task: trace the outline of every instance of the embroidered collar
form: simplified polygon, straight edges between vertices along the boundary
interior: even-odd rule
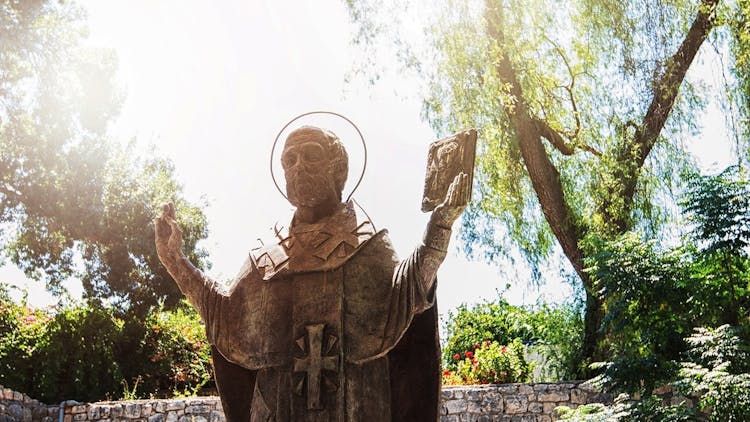
[[[375,234],[375,228],[365,213],[351,201],[341,205],[329,218],[313,224],[292,224],[291,230],[277,231],[277,243],[253,250],[250,255],[253,262],[262,274],[264,280],[269,280],[278,274],[288,275],[297,273],[332,270],[342,265],[357,252],[360,247]]]

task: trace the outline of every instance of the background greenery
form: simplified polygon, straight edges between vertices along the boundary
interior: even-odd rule
[[[114,309],[86,304],[70,305],[54,310],[28,308],[25,303],[15,304],[9,298],[7,290],[0,290],[0,384],[29,395],[44,402],[55,403],[65,400],[96,401],[107,399],[165,397],[196,394],[204,387],[210,392],[213,385],[210,351],[199,316],[187,306],[171,310],[156,309],[141,323],[120,318]]]

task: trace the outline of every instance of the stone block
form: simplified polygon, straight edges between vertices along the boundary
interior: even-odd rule
[[[584,390],[580,389],[576,387],[570,390],[570,403],[579,405],[588,403],[589,394]]]
[[[468,413],[477,415],[482,414],[482,408],[481,401],[477,400],[478,401],[469,401],[467,404],[467,411]]]
[[[151,403],[144,403],[142,404],[141,405],[141,418],[147,418],[153,414],[153,409]]]
[[[210,422],[225,422],[226,420],[224,413],[222,411],[213,410],[210,414]]]
[[[122,416],[123,412],[123,408],[121,404],[112,404],[110,407],[110,417],[114,419],[116,419]]]
[[[164,413],[166,410],[166,402],[162,400],[159,401],[155,402],[154,401],[153,406],[154,410],[158,413]]]
[[[482,388],[483,389],[473,389],[466,391],[465,397],[469,400],[472,401],[478,401],[482,400],[483,396],[490,390],[486,389]]]
[[[516,384],[502,384],[504,385],[499,385],[498,384],[497,389],[500,393],[504,395],[511,394],[516,394],[518,391],[518,385]]]
[[[526,396],[518,395],[509,395],[504,397],[504,408],[506,414],[513,414],[526,413],[528,406],[528,399]]]
[[[88,409],[86,405],[82,405],[80,404],[67,408],[66,409],[66,413],[76,414],[85,413],[86,413]]]
[[[210,406],[203,404],[199,405],[192,405],[185,407],[185,414],[205,414],[210,412],[211,408]]]
[[[551,390],[553,391],[541,392],[537,393],[537,399],[542,402],[566,402],[570,400],[570,395],[568,391],[557,391]]]
[[[451,388],[443,388],[441,391],[441,399],[444,400],[448,400],[452,398],[453,398],[453,389]]]
[[[203,416],[200,415],[190,414],[191,415],[185,414],[178,419],[178,422],[208,422],[207,418]]]
[[[440,422],[461,422],[458,415],[445,415],[440,418]]]
[[[516,415],[512,417],[511,421],[514,422],[536,422],[538,418],[534,415]]]
[[[496,395],[488,396],[481,404],[481,413],[488,415],[495,415],[502,414],[504,408],[503,403],[503,397],[498,394]]]
[[[458,399],[454,399],[446,402],[444,404],[447,410],[447,414],[451,415],[452,414],[458,414],[467,410],[467,402],[463,400]]]
[[[186,404],[183,400],[171,400],[166,403],[165,411],[173,411],[180,410],[184,409]]]
[[[141,408],[140,404],[136,403],[126,403],[123,407],[123,417],[130,419],[135,419],[140,418],[141,414]]]
[[[560,405],[558,403],[550,402],[546,402],[544,403],[543,404],[543,413],[546,414],[555,414],[555,413],[554,409]]]
[[[158,413],[148,417],[147,421],[150,422],[164,422],[165,418],[165,415],[162,413]]]
[[[23,396],[20,392],[14,391],[13,390],[12,396],[12,400],[19,401],[23,401]]]
[[[88,417],[87,413],[76,413],[78,414],[73,414],[73,421],[84,421],[88,419]]]
[[[165,422],[175,422],[177,421],[179,416],[178,415],[176,411],[169,411],[166,416]]]
[[[544,408],[543,404],[539,402],[530,402],[528,406],[528,412],[538,414],[543,412]]]
[[[530,395],[534,394],[534,389],[531,385],[525,384],[520,384],[522,385],[518,385],[518,389],[517,390],[519,394]]]

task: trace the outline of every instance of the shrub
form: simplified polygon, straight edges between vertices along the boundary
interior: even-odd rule
[[[200,319],[192,308],[184,307],[168,311],[161,310],[151,313],[145,321],[117,314],[115,310],[86,304],[64,307],[56,311],[32,309],[24,304],[14,304],[0,285],[0,384],[49,403],[70,399],[81,401],[145,397],[167,397],[177,395],[195,395],[203,386],[211,386],[210,347],[206,340]]]
[[[520,341],[516,339],[506,346],[490,340],[472,345],[472,349],[452,357],[457,362],[455,370],[446,369],[443,373],[443,385],[468,384],[494,384],[530,381],[532,366],[524,359],[524,347]]]
[[[174,310],[160,311],[150,314],[145,324],[145,335],[143,341],[143,352],[146,362],[141,362],[142,368],[140,372],[142,391],[157,395],[167,396],[194,395],[211,381],[213,375],[211,362],[210,347],[205,335],[205,331],[199,316],[191,307],[185,306]]]
[[[484,302],[469,308],[464,304],[447,316],[445,330],[447,334],[447,340],[443,348],[443,363],[446,370],[456,371],[459,362],[454,359],[455,354],[461,354],[468,350],[474,350],[474,345],[487,341],[510,345],[516,339],[528,345],[527,350],[532,350],[546,366],[541,373],[541,380],[550,380],[571,379],[576,372],[579,359],[579,351],[577,346],[580,342],[583,330],[582,312],[579,306],[570,304],[559,305],[554,307],[546,304],[524,307],[510,305],[501,298],[498,302]]]
[[[7,296],[3,299],[0,314],[3,333],[0,345],[0,384],[22,391],[45,402],[57,402],[64,399],[73,399],[81,401],[92,401],[116,396],[119,390],[121,376],[118,363],[114,358],[111,345],[118,343],[121,323],[107,310],[84,306],[64,308],[53,314],[48,311],[30,308],[24,304],[14,305]]]

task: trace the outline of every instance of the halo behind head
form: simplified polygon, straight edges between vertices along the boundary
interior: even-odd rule
[[[297,116],[283,126],[277,135],[272,146],[270,160],[270,168],[272,180],[277,189],[284,198],[288,200],[287,196],[278,184],[274,169],[274,155],[279,139],[286,129],[293,123],[303,117],[315,114],[324,114],[336,116],[344,120],[352,126],[356,131],[361,141],[363,149],[363,166],[360,176],[351,192],[349,194],[344,202],[348,202],[361,183],[363,179],[367,163],[367,147],[363,135],[357,126],[349,119],[338,113],[327,111],[311,111]],[[332,135],[337,140],[346,155],[346,151],[343,148],[343,143],[332,132],[312,126],[304,126],[292,132],[287,138],[287,143],[291,137],[294,143],[297,139],[291,135],[305,128],[313,128],[318,131]],[[343,187],[346,180],[345,174],[341,186]]]

